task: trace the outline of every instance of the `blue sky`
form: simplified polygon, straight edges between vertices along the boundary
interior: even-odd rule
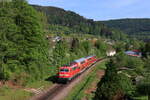
[[[64,8],[66,10],[70,10],[75,12],[87,18],[93,19],[96,20],[107,20],[112,19],[129,18],[150,18],[150,0],[28,0],[30,4],[34,4],[46,6],[53,6],[61,8]]]

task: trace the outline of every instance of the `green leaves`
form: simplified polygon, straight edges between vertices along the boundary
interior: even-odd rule
[[[117,70],[116,64],[115,64],[116,62],[112,59],[111,61],[110,59],[110,63],[109,61],[106,66],[107,66],[106,72],[104,77],[102,79],[98,84],[97,87],[98,85],[97,91],[96,89],[96,94],[94,100],[117,100],[117,98],[122,98],[125,94],[129,95],[132,92],[133,88],[131,80],[126,76],[123,74],[119,74]]]
[[[106,56],[107,48],[108,50],[108,45],[102,41],[98,40],[97,42],[96,40],[95,46],[97,49],[97,55],[102,56]],[[99,53],[100,53],[100,54],[99,55]]]
[[[1,68],[0,72],[1,76],[1,79],[6,79],[6,80],[10,79],[14,79],[16,73],[25,73],[29,75],[31,78],[36,80],[44,77],[47,73],[44,73],[44,71],[47,72],[48,66],[48,60],[47,56],[49,56],[48,53],[48,44],[46,40],[45,39],[41,25],[40,26],[41,19],[37,12],[30,6],[28,5],[26,1],[22,0],[13,0],[13,2],[6,3],[2,3],[7,6],[0,7],[0,58]]]
[[[53,66],[59,67],[63,65],[63,64],[67,64],[68,62],[64,59],[67,59],[67,53],[69,53],[69,48],[68,48],[66,43],[62,41],[61,41],[57,42],[57,43],[54,50],[53,51]]]

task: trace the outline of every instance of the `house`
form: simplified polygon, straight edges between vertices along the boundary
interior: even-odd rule
[[[142,76],[135,76],[137,77],[133,77],[132,80],[133,84],[135,85],[139,84],[143,81],[144,77]]]
[[[117,52],[113,49],[109,50],[106,52],[107,57],[108,56],[114,56],[116,53]]]
[[[57,36],[53,38],[52,41],[55,42],[59,42],[62,38],[59,36]]]
[[[142,53],[136,50],[131,50],[133,51],[127,51],[124,53],[130,56],[141,57],[142,55]]]

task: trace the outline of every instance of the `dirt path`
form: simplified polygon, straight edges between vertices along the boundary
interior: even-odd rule
[[[87,96],[84,97],[80,100],[89,100],[88,96],[91,95],[96,92],[98,82],[99,82],[100,79],[101,81],[101,79],[105,74],[105,70],[99,70],[98,72],[97,70],[96,76],[97,78],[95,81],[92,82],[91,87],[86,89],[84,92]],[[98,80],[97,82],[97,80],[98,78]]]
[[[95,64],[94,64],[88,69],[83,73],[69,83],[67,84],[54,84],[51,88],[46,91],[31,98],[30,100],[63,100],[68,94],[75,86],[75,85],[81,81],[85,76],[87,76],[90,71],[92,71],[91,69],[95,66],[105,60],[101,60],[99,61]]]

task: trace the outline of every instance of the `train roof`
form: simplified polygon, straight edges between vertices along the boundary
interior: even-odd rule
[[[81,58],[73,61],[78,63],[86,60],[85,59],[85,58]]]
[[[131,51],[127,51],[124,53],[129,54],[134,54],[136,52]]]
[[[85,57],[85,59],[88,59],[96,55],[93,55]]]

